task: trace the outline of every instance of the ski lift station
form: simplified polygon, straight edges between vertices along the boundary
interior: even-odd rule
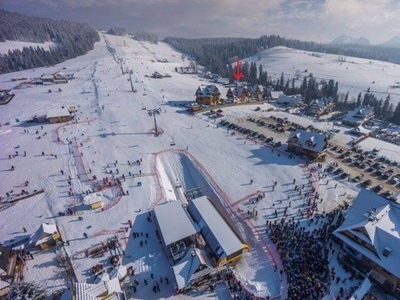
[[[180,263],[180,259],[195,247],[204,249],[214,260],[215,266],[221,266],[233,263],[249,248],[237,235],[213,205],[209,197],[204,196],[190,200],[186,210],[180,201],[173,201],[162,204],[155,207],[154,211],[156,218],[156,224],[158,229],[161,234],[160,238],[163,242],[167,254],[170,261],[174,264]]]

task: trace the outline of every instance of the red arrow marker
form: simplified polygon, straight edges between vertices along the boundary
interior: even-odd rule
[[[235,72],[234,77],[238,82],[242,77],[242,75],[240,67],[240,61],[241,60],[237,59],[236,66],[236,74]]]

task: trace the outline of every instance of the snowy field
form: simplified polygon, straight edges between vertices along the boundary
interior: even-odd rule
[[[41,223],[46,222],[58,225],[64,241],[68,241],[64,248],[70,258],[79,281],[93,283],[91,268],[98,263],[108,264],[107,257],[85,258],[85,250],[114,236],[118,237],[124,253],[122,264],[135,268],[135,278],[141,282],[153,275],[170,278],[170,284],[162,284],[161,293],[155,295],[149,287],[141,285],[134,297],[142,299],[178,298],[183,300],[189,296],[175,295],[172,270],[155,234],[155,227],[147,221],[148,212],[161,202],[183,200],[183,191],[200,186],[203,193],[220,202],[235,223],[241,236],[249,245],[251,249],[236,267],[235,273],[249,291],[258,296],[285,296],[287,292],[286,278],[273,270],[275,262],[282,269],[277,251],[265,233],[265,221],[282,218],[282,211],[287,207],[289,216],[301,220],[297,210],[305,205],[305,197],[294,192],[293,178],[300,185],[308,185],[310,168],[299,158],[289,158],[283,148],[274,151],[269,147],[250,140],[239,134],[233,136],[212,119],[201,113],[191,117],[178,103],[194,100],[194,94],[198,86],[207,83],[194,76],[175,73],[175,67],[186,66],[187,62],[182,62],[181,55],[164,43],[154,45],[121,37],[105,35],[90,53],[55,66],[2,75],[0,79],[0,88],[11,88],[16,95],[9,104],[0,106],[0,196],[7,202],[6,192],[14,199],[23,189],[29,192],[44,189],[44,193],[22,200],[0,212],[0,242],[34,233]],[[67,287],[67,279],[52,250],[40,251],[34,250],[35,259],[26,261],[25,280],[39,282],[51,292]],[[312,183],[324,201],[318,204],[318,212],[329,212],[357,195],[359,188],[348,181],[330,177],[318,180],[318,172],[313,172]],[[56,124],[25,122],[35,115],[45,114],[48,109],[66,107],[77,106],[76,122]],[[33,78],[63,70],[76,76],[68,84],[36,86],[11,82],[11,78],[20,77]],[[223,113],[228,120],[242,120],[250,115],[289,115],[283,112],[254,112],[257,104],[225,108]],[[224,285],[218,285],[215,292],[199,291],[190,295],[199,299],[229,299],[230,295]],[[122,189],[126,195],[122,196],[118,188],[109,188],[93,194],[93,190],[103,185],[103,179],[123,175]],[[107,50],[105,41],[115,49],[117,57],[123,60],[123,69],[133,70],[132,83],[137,92],[132,93],[128,74],[122,74],[120,65]],[[332,128],[332,123],[316,123],[311,119],[289,116],[303,125],[313,124],[322,129]],[[157,108],[162,112],[156,118],[160,136],[154,137],[154,121],[147,111]],[[93,212],[88,207],[96,199],[102,199],[105,205],[103,212]],[[156,79],[148,78],[154,71],[171,74],[172,78]],[[342,132],[338,136],[338,141],[346,144],[352,139]],[[132,238],[132,232],[148,233],[149,237]],[[339,284],[331,288],[331,298],[338,293]],[[257,211],[257,217],[248,218],[248,210]],[[266,197],[255,203],[254,198],[263,192]],[[169,63],[151,62],[158,58],[168,59]],[[340,270],[333,256],[330,264]],[[70,209],[74,214],[62,216]],[[286,71],[284,62],[280,71]],[[128,220],[134,225],[129,229]]]
[[[242,61],[255,61],[257,65],[262,64],[264,70],[268,70],[268,75],[276,79],[280,78],[282,71],[286,79],[294,79],[296,70],[300,70],[300,77],[297,81],[297,86],[301,84],[304,77],[312,73],[315,78],[328,80],[332,79],[339,82],[339,92],[346,93],[348,90],[350,97],[356,98],[360,92],[365,93],[368,88],[379,98],[385,99],[389,93],[395,105],[400,101],[400,90],[397,88],[388,88],[400,81],[400,65],[392,63],[352,57],[346,57],[346,61],[338,61],[338,55],[310,52],[284,47],[275,47],[264,51],[257,54]]]

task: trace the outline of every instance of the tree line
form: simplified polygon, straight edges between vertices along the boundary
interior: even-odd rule
[[[145,41],[149,42],[153,44],[158,44],[158,39],[157,35],[151,33],[143,32],[139,31],[132,34],[133,39],[139,41]]]
[[[347,44],[342,45],[318,43],[285,38],[278,35],[264,35],[257,39],[245,38],[210,38],[192,39],[172,37],[168,37],[163,40],[179,51],[194,58],[196,62],[212,72],[231,79],[237,68],[231,65],[239,58],[250,57],[266,49],[278,46],[284,46],[307,51],[335,54],[342,56],[350,56],[385,61],[395,63],[400,63],[400,49],[379,46]],[[375,115],[379,119],[400,125],[400,102],[395,108],[390,99],[390,95],[384,100],[378,98],[368,90],[364,95],[360,93],[356,99],[349,99],[349,93],[343,94],[338,94],[338,82],[331,79],[317,81],[311,73],[305,76],[300,86],[295,85],[296,81],[300,77],[295,74],[295,78],[285,78],[283,72],[280,77],[275,79],[271,77],[261,64],[257,65],[254,61],[250,63],[246,61],[241,66],[242,80],[252,84],[260,84],[264,86],[272,86],[275,90],[282,91],[287,95],[301,94],[306,105],[313,99],[324,97],[333,97],[338,110],[348,111],[360,106],[372,105],[375,109]]]
[[[25,47],[21,50],[17,49],[13,50],[9,50],[6,54],[0,55],[0,74],[12,72],[38,67],[53,65],[78,56],[85,54],[94,48],[94,43],[100,40],[98,32],[93,28],[87,24],[73,22],[62,20],[53,20],[46,18],[34,17],[21,14],[0,9],[0,42],[6,42],[6,40],[32,42],[37,43],[52,42],[56,45],[48,50],[38,46],[34,47]]]
[[[296,79],[300,79],[295,77],[289,78],[285,78],[283,71],[279,78],[275,79],[268,75],[268,71],[264,69],[262,63],[257,66],[256,62],[250,62],[246,61],[241,66],[242,80],[252,85],[257,84],[259,85],[272,87],[276,91],[282,91],[286,95],[292,95],[301,94],[305,104],[308,104],[311,100],[326,97],[332,97],[333,99],[337,99],[339,86],[337,81],[331,80],[322,80],[318,81],[311,73],[303,77],[303,81],[300,85],[296,84]],[[236,71],[236,65],[234,68],[230,67],[228,68],[229,78],[233,78],[233,75]]]
[[[117,27],[113,27],[109,29],[108,29],[107,33],[112,35],[119,36],[124,36],[128,33],[127,32],[125,28]]]
[[[307,51],[334,54],[342,56],[350,56],[374,60],[378,60],[396,63],[400,63],[400,49],[394,48],[371,45],[367,45],[345,44],[341,45],[333,44],[328,44],[284,38],[278,35],[264,35],[259,38],[207,38],[193,39],[174,37],[166,37],[164,41],[172,46],[180,52],[184,53],[194,58],[201,65],[211,72],[220,74],[226,78],[229,73],[229,64],[233,63],[237,58],[243,58],[252,56],[264,50],[278,46],[283,46]]]
[[[349,99],[349,93],[339,95],[339,96],[336,100],[336,109],[345,111],[352,110],[358,107],[374,106],[375,117],[380,120],[398,125],[400,125],[400,101],[395,107],[391,99],[390,94],[383,100],[382,98],[378,99],[375,95],[370,92],[369,88],[365,94],[359,93],[357,97],[353,99]]]
[[[273,80],[269,77],[267,71],[264,71],[261,63],[258,67],[258,77],[257,74],[257,67],[255,62],[245,62],[241,68],[244,80],[252,84],[260,84],[264,86],[272,86],[277,91],[283,91],[285,95],[292,95],[301,94],[305,104],[309,104],[312,99],[319,99],[323,97],[333,97],[337,110],[342,111],[351,111],[358,107],[374,106],[375,118],[398,125],[400,125],[400,101],[395,107],[389,94],[384,100],[382,98],[378,99],[377,96],[370,92],[369,88],[364,95],[360,92],[356,98],[350,99],[349,92],[345,93],[338,93],[339,87],[339,82],[332,79],[317,81],[312,73],[304,77],[300,86],[296,86],[296,78],[285,78],[283,72],[278,80]]]

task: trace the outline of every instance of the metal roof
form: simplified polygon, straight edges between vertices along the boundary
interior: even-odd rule
[[[180,201],[171,201],[162,204],[155,207],[154,211],[158,222],[165,245],[169,245],[173,243],[181,240],[196,233],[196,230]]]
[[[215,245],[211,245],[211,249],[218,252],[220,257],[225,257],[242,249],[242,244],[237,236],[228,225],[220,214],[213,205],[207,196],[203,196],[189,201],[189,212],[193,217],[201,229],[204,237],[209,244],[211,239],[210,233],[225,253],[220,253]],[[198,212],[199,215],[195,216]],[[207,236],[204,236],[205,232]]]

